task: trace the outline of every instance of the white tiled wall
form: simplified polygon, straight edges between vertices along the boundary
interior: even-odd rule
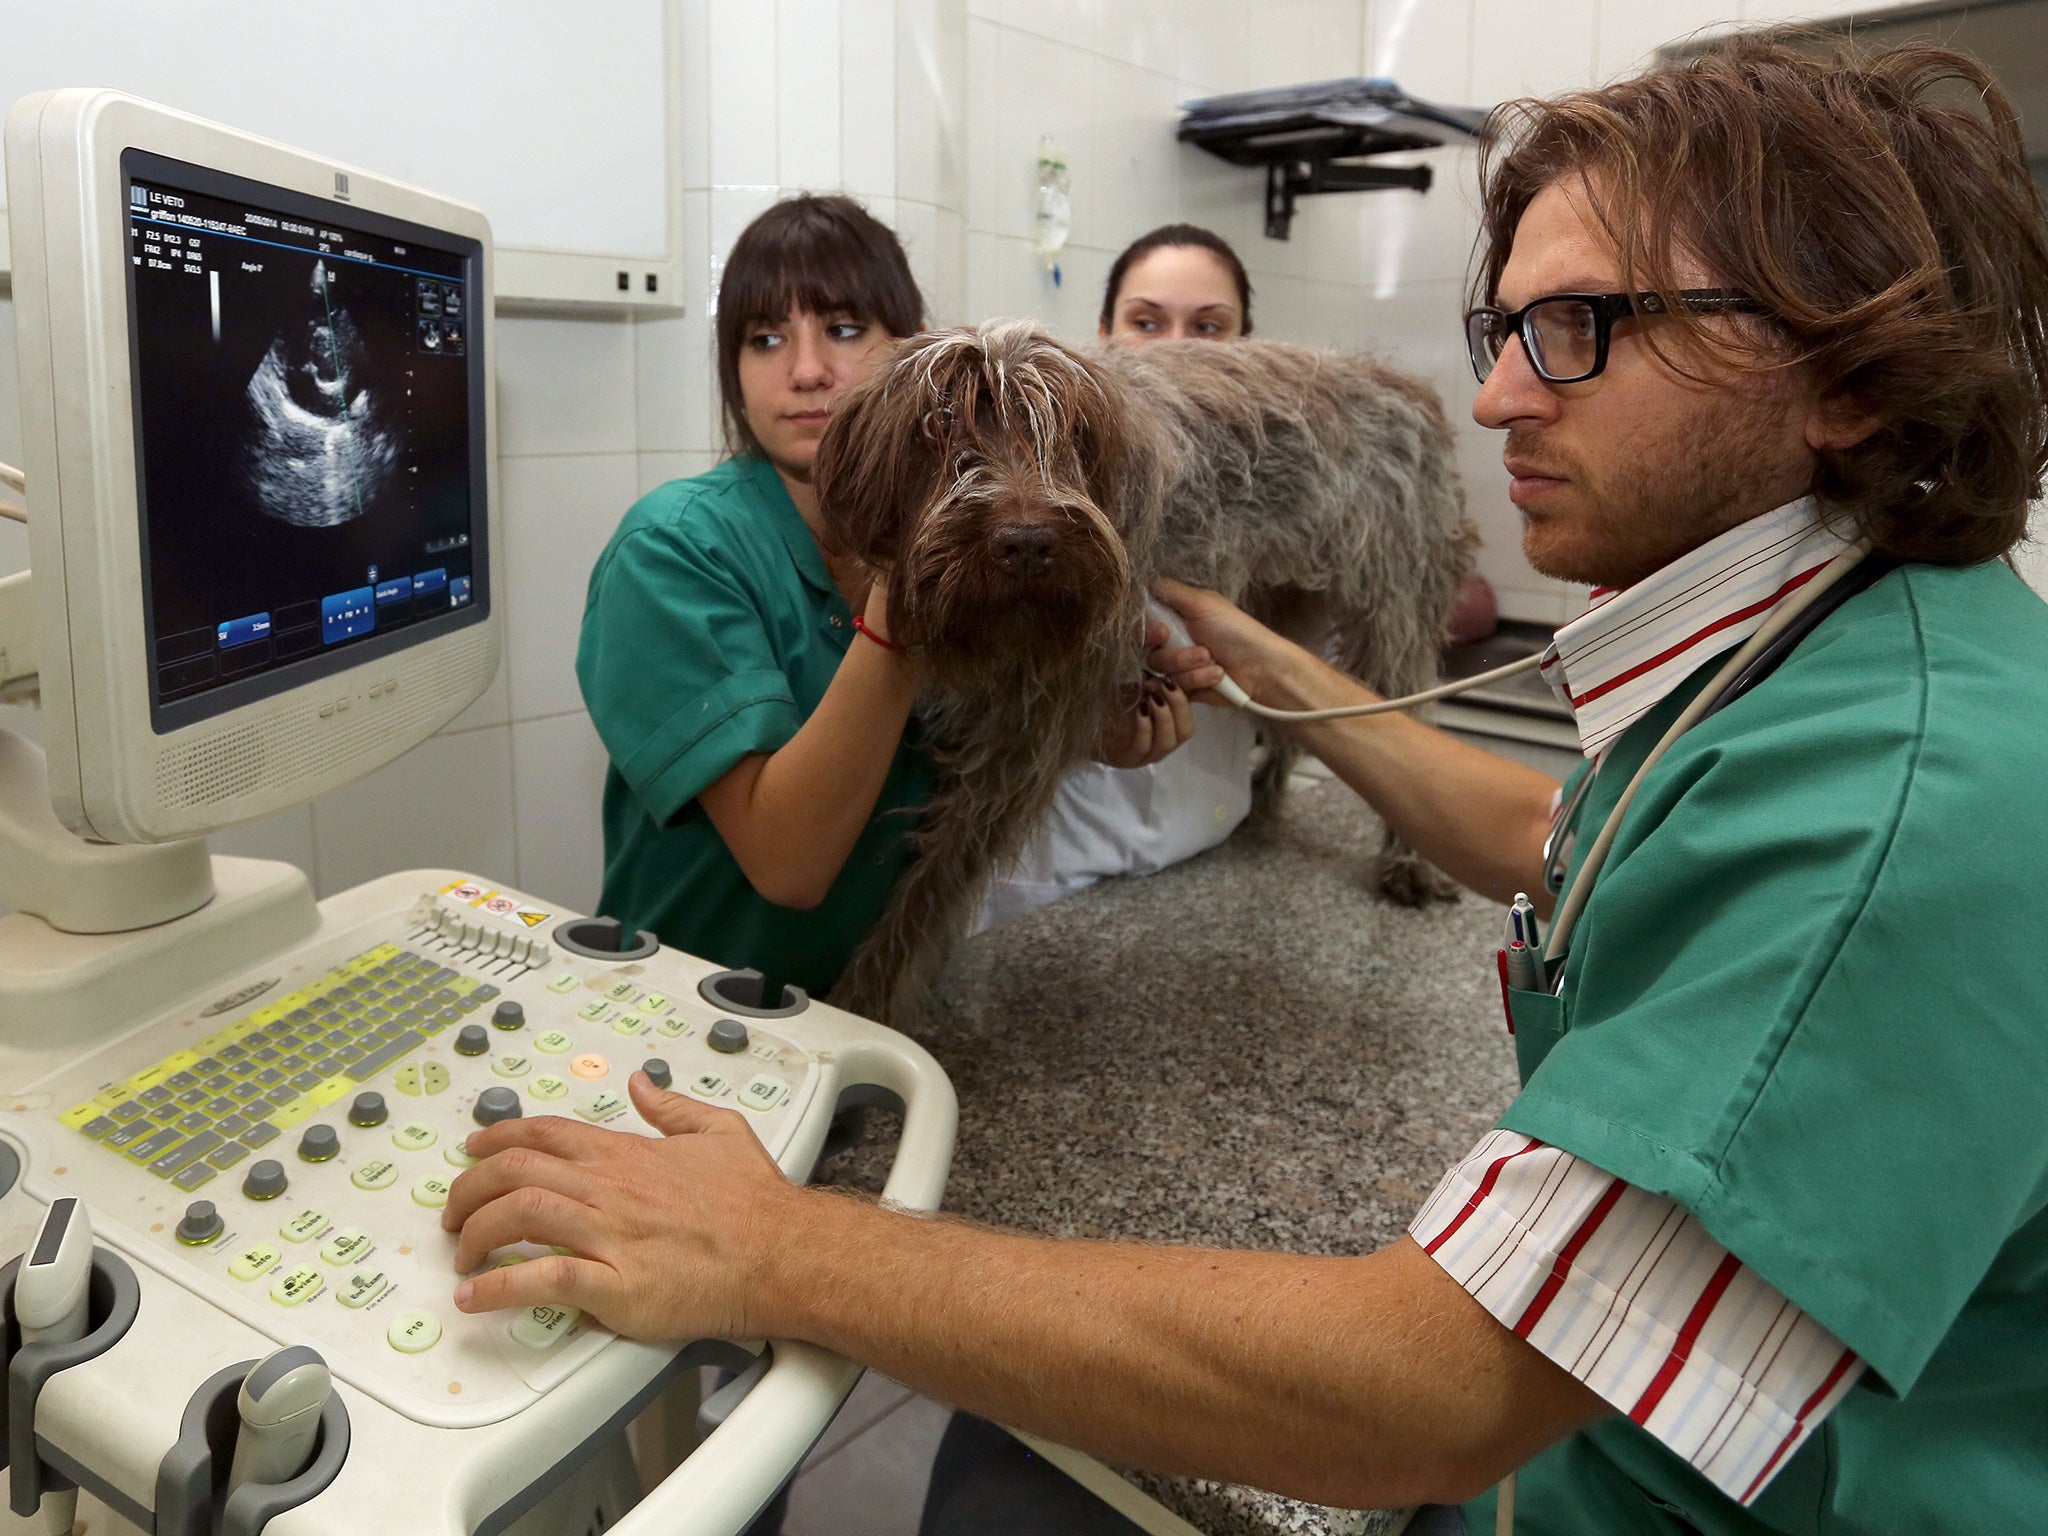
[[[852,190],[902,233],[937,323],[1027,313],[1076,339],[1092,333],[1109,260],[1129,239],[1171,218],[1205,223],[1233,241],[1252,270],[1259,333],[1286,340],[1374,348],[1436,383],[1456,421],[1470,504],[1489,540],[1483,562],[1510,613],[1555,620],[1575,599],[1525,569],[1498,466],[1498,439],[1468,423],[1473,390],[1455,325],[1474,226],[1469,154],[1437,152],[1435,190],[1304,199],[1289,243],[1267,242],[1260,230],[1261,179],[1173,142],[1176,104],[1208,93],[1353,73],[1390,74],[1419,95],[1480,105],[1509,92],[1560,90],[1627,67],[1663,42],[1719,21],[1777,19],[1792,8],[1745,0],[1269,0],[1250,8],[1231,0],[684,0],[685,316],[501,319],[497,332],[508,661],[488,693],[438,737],[371,778],[310,806],[215,838],[218,850],[286,858],[308,869],[324,894],[406,863],[453,864],[587,910],[600,886],[602,751],[576,693],[572,663],[588,568],[627,504],[654,484],[711,467],[718,445],[708,303],[726,251],[745,222],[787,188]],[[1074,170],[1074,234],[1055,288],[1030,247],[1036,141],[1046,131],[1058,137]],[[11,306],[0,301],[0,457],[19,462]],[[0,520],[0,574],[27,564],[24,530]]]

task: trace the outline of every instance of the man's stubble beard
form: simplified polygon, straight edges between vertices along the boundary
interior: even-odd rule
[[[1539,573],[1573,582],[1623,590],[1723,533],[1804,493],[1801,474],[1810,475],[1810,466],[1787,464],[1783,446],[1785,397],[1761,384],[1764,395],[1750,399],[1730,393],[1701,406],[1679,438],[1662,446],[1656,461],[1629,458],[1594,476],[1580,460],[1510,431],[1506,454],[1527,456],[1564,473],[1591,507],[1562,526],[1568,537],[1548,542],[1541,537],[1542,518],[1530,518],[1524,528],[1524,553]]]

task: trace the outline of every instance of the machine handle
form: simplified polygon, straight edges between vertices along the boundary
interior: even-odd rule
[[[772,1363],[763,1377],[686,1460],[611,1528],[608,1536],[738,1536],[776,1495],[784,1480],[824,1432],[861,1375],[861,1367],[817,1346],[794,1341],[769,1341]],[[912,1211],[937,1209],[949,1172],[958,1114],[956,1095],[942,1068],[921,1046],[903,1036],[878,1030],[836,1050],[837,1081],[829,1090],[865,1085],[886,1089],[904,1101],[904,1129],[881,1198]]]

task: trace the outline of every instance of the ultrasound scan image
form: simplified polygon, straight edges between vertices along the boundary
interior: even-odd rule
[[[346,307],[337,301],[325,263],[316,261],[308,288],[308,318],[272,342],[248,383],[246,397],[255,417],[240,472],[261,509],[269,516],[299,527],[332,528],[360,517],[399,467],[399,436],[388,418],[391,405],[359,380],[365,371],[363,341]]]

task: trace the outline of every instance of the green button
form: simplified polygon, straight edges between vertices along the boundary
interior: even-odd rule
[[[346,1228],[336,1233],[320,1252],[321,1259],[331,1263],[342,1264],[353,1263],[369,1251],[372,1246],[372,1239],[368,1233],[360,1229]]]
[[[547,984],[547,989],[552,993],[561,995],[575,990],[579,984],[579,980],[572,972],[561,972]]]
[[[598,1021],[607,1017],[611,1011],[610,1006],[604,999],[592,999],[579,1010],[579,1017],[591,1021]]]
[[[319,1270],[310,1266],[300,1266],[284,1274],[273,1283],[270,1292],[271,1298],[282,1305],[294,1306],[317,1294],[324,1286],[324,1278]]]
[[[493,1064],[494,1074],[502,1078],[515,1078],[525,1076],[531,1069],[530,1058],[517,1054],[505,1054],[497,1057]]]
[[[429,1096],[440,1094],[450,1086],[451,1080],[448,1068],[438,1060],[421,1063],[420,1074],[421,1086],[424,1093]]]
[[[450,1165],[458,1169],[465,1169],[475,1164],[479,1160],[470,1155],[462,1141],[452,1141],[444,1149],[444,1160]]]
[[[451,1186],[447,1178],[437,1175],[431,1175],[417,1182],[413,1187],[411,1193],[414,1202],[429,1209],[439,1209],[446,1205]]]
[[[356,1271],[345,1280],[338,1294],[338,1299],[345,1308],[357,1309],[367,1305],[388,1288],[388,1281],[381,1271]]]
[[[612,1028],[615,1033],[628,1036],[640,1033],[647,1027],[647,1019],[638,1013],[628,1012],[623,1014],[613,1023]]]
[[[780,1078],[767,1074],[761,1074],[751,1079],[739,1093],[738,1100],[746,1108],[759,1112],[766,1112],[781,1102],[788,1092],[788,1085]]]
[[[379,1157],[369,1159],[359,1164],[352,1170],[351,1181],[356,1187],[368,1191],[376,1191],[388,1188],[397,1181],[399,1174],[398,1166],[391,1160]]]
[[[397,1128],[393,1133],[392,1141],[400,1150],[417,1151],[431,1147],[439,1139],[436,1131],[431,1127],[419,1122],[410,1122]]]
[[[269,1271],[281,1259],[281,1250],[269,1243],[257,1242],[244,1249],[229,1265],[229,1272],[232,1277],[242,1281],[253,1281]]]
[[[510,1335],[516,1342],[536,1350],[544,1350],[552,1346],[575,1326],[581,1315],[578,1309],[543,1304],[531,1307],[517,1317],[510,1326]]]
[[[689,1091],[695,1095],[703,1097],[715,1097],[722,1093],[728,1085],[729,1080],[715,1073],[704,1073],[690,1083]]]
[[[305,1210],[284,1223],[279,1228],[280,1235],[292,1242],[304,1242],[316,1236],[327,1229],[329,1221],[322,1212],[315,1210]]]
[[[543,1075],[534,1079],[528,1090],[534,1098],[546,1100],[558,1100],[565,1097],[569,1090],[569,1085],[564,1079],[553,1075]]]
[[[658,1020],[657,1027],[662,1035],[671,1039],[684,1037],[692,1028],[687,1019],[679,1015],[673,1015]]]
[[[628,1100],[616,1092],[605,1089],[577,1107],[577,1114],[589,1121],[596,1122],[609,1118],[627,1107]]]
[[[632,1000],[638,993],[637,985],[628,980],[620,980],[607,989],[604,995],[612,1001],[622,1003]]]
[[[573,1036],[558,1030],[550,1030],[539,1036],[535,1041],[536,1050],[549,1054],[565,1054],[574,1048]]]
[[[667,1012],[672,1005],[670,999],[662,994],[650,992],[640,999],[638,1006],[642,1012],[652,1015],[659,1015]]]
[[[432,1347],[442,1337],[442,1328],[437,1319],[430,1314],[415,1309],[398,1313],[387,1329],[387,1341],[397,1350],[407,1353],[420,1353]]]

